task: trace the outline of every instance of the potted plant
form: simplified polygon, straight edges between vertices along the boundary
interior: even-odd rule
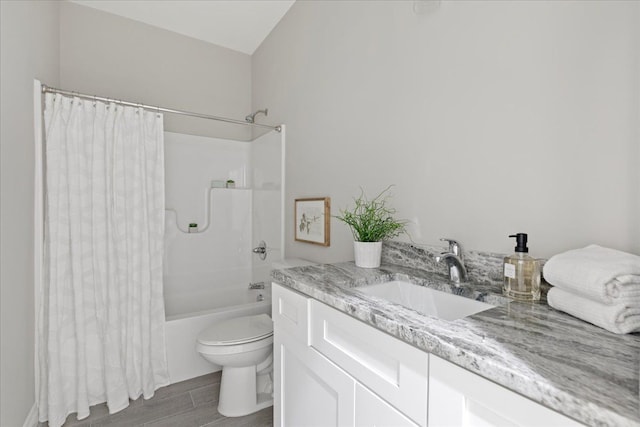
[[[355,205],[354,209],[340,211],[341,215],[335,217],[346,223],[350,228],[354,238],[354,253],[356,266],[366,268],[378,268],[380,264],[382,241],[398,236],[401,232],[405,232],[406,220],[396,220],[393,216],[396,210],[387,206],[389,196],[387,193],[391,185],[372,199],[368,199],[361,188],[361,195],[354,199]]]

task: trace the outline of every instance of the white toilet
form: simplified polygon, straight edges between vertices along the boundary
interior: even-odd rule
[[[217,323],[201,331],[197,337],[196,350],[207,360],[222,367],[222,374],[219,397],[218,412],[227,417],[244,416],[273,405],[273,383],[272,379],[273,349],[273,324],[271,318],[265,314],[233,318]],[[272,263],[272,268],[277,269],[313,265],[315,263],[295,258],[289,258]]]
[[[205,359],[215,364],[222,366],[222,374],[219,397],[218,412],[226,417],[234,417],[247,415],[272,405],[273,403],[271,374],[273,355],[273,324],[271,318],[265,314],[230,319],[213,325],[204,330],[198,335],[196,349]]]

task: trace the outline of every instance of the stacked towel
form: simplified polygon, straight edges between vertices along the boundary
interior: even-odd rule
[[[552,257],[544,266],[544,277],[553,287],[547,295],[548,303],[553,307],[613,332],[621,334],[640,331],[640,257],[627,253],[595,245],[591,245],[584,248],[569,251]]]
[[[600,303],[591,299],[583,297],[560,288],[555,287],[550,289],[547,298],[549,305],[559,310],[567,313],[615,333],[619,334],[623,334],[640,331],[640,300],[636,299],[635,303],[633,302],[623,302],[611,305]]]

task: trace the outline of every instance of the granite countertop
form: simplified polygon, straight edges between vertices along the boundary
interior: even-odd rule
[[[501,296],[495,282],[476,280],[476,284],[456,288],[440,273],[417,267],[403,256],[404,261],[392,265],[395,253],[383,250],[383,265],[377,269],[360,269],[351,262],[300,267],[274,271],[272,275],[275,282],[300,292],[367,323],[408,343],[469,370],[583,423],[596,426],[640,426],[640,334],[617,335],[551,308],[543,301],[539,303],[520,303]],[[355,291],[358,286],[384,282],[391,280],[403,280],[487,302],[498,307],[453,321],[446,321]]]

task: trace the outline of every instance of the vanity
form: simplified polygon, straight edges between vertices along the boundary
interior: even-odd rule
[[[377,269],[362,269],[346,263],[300,267],[273,271],[274,371],[274,426],[316,425],[321,426],[452,426],[576,426],[583,425],[640,426],[640,334],[616,335],[552,309],[544,302],[532,304],[514,302],[496,293],[495,280],[485,280],[499,261],[477,256],[475,284],[455,286],[429,261],[429,251],[410,245],[394,244],[383,249],[383,265]],[[412,286],[433,289],[485,306],[473,307],[451,314],[445,306],[459,307],[456,302],[430,302],[408,308],[422,297],[412,293],[406,302],[396,296],[413,290]],[[424,312],[434,307],[437,312]]]

